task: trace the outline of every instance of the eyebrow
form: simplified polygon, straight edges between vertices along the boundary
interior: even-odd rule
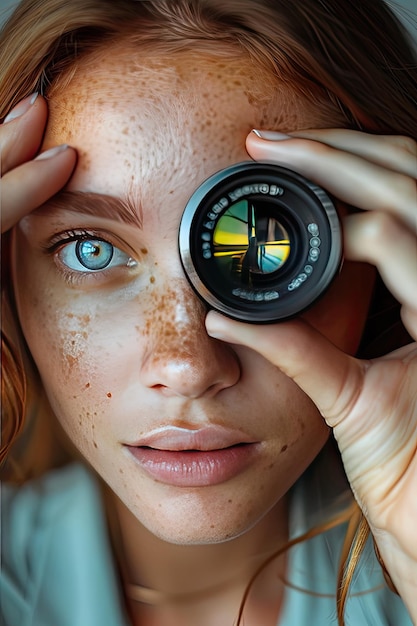
[[[143,225],[143,209],[141,203],[135,203],[132,197],[120,198],[108,195],[90,192],[74,191],[62,191],[54,196],[41,207],[34,212],[38,215],[47,216],[53,215],[58,211],[62,211],[76,213],[89,216],[100,217],[123,223],[129,226],[133,226],[142,229]]]

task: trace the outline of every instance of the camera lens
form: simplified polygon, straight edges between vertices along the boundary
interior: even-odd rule
[[[258,323],[274,322],[295,316],[308,307],[325,291],[340,267],[342,250],[340,223],[333,202],[323,189],[291,170],[267,163],[249,162],[234,165],[218,172],[208,179],[194,192],[183,213],[179,233],[179,250],[184,270],[191,284],[200,297],[211,307],[235,319]]]

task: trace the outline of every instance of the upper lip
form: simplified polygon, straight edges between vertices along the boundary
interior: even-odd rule
[[[249,437],[240,431],[231,429],[218,425],[208,425],[197,429],[190,429],[182,427],[170,426],[165,426],[154,429],[135,442],[126,444],[133,447],[139,447],[144,446],[167,451],[196,450],[206,451],[222,449],[244,443],[255,443]]]

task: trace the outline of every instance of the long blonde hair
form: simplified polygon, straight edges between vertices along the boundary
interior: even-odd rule
[[[22,0],[0,35],[0,120],[20,99],[37,90],[48,96],[52,89],[63,88],[78,60],[107,43],[125,36],[141,47],[169,53],[195,49],[228,56],[232,49],[252,59],[275,79],[283,82],[311,102],[312,107],[325,110],[331,125],[335,120],[346,127],[388,134],[406,134],[417,139],[417,118],[415,114],[417,99],[416,61],[403,30],[382,0],[362,0],[358,2],[333,0],[172,0]],[[7,239],[2,251],[4,278],[2,288],[3,303],[2,356],[3,445],[0,459],[6,459],[23,426],[28,407],[28,390],[36,375],[16,323],[12,287],[9,283]],[[343,612],[348,587],[363,544],[369,530],[354,503],[343,517],[351,520],[342,558],[338,588],[338,622],[343,625]]]

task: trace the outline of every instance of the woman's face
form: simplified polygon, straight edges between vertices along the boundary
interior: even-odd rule
[[[143,525],[162,538],[175,542],[200,543],[220,541],[242,534],[272,509],[320,450],[329,433],[311,400],[289,379],[254,351],[211,340],[204,330],[205,309],[190,288],[183,273],[177,249],[178,228],[183,209],[190,195],[205,178],[227,165],[249,159],[244,148],[246,135],[253,127],[287,130],[318,125],[321,116],[283,88],[273,99],[265,88],[263,73],[246,62],[218,60],[199,54],[169,58],[148,57],[127,47],[110,50],[93,61],[83,61],[66,89],[52,95],[45,148],[66,141],[79,151],[78,167],[65,192],[25,219],[16,227],[14,243],[14,274],[20,320],[54,412],[74,444]],[[348,263],[326,296],[304,317],[346,351],[355,351],[367,306],[364,272]]]

